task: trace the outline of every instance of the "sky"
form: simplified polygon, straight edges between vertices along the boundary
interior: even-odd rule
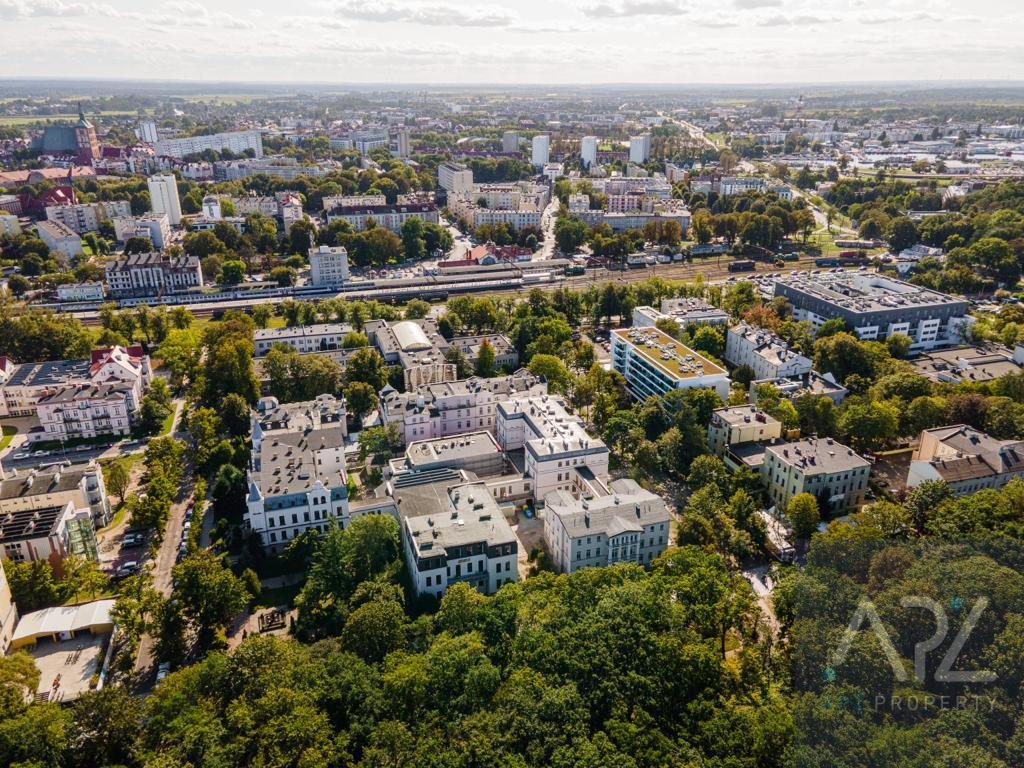
[[[1019,0],[931,0],[699,0],[523,0],[490,5],[488,0],[157,0],[0,0],[0,77],[64,77],[257,82],[519,84],[626,83],[681,84],[1024,79],[1024,3]]]

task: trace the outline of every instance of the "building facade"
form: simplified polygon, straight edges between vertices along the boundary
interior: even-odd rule
[[[344,454],[346,430],[344,412],[339,410],[333,397],[325,395],[307,403],[293,403],[282,407],[275,398],[262,398],[252,416],[252,446],[244,521],[268,551],[279,552],[290,541],[311,528],[323,532],[332,521],[344,528],[349,520],[348,482]]]
[[[671,516],[662,498],[642,488],[630,478],[612,481],[609,494],[593,498],[576,498],[564,491],[554,491],[545,496],[544,537],[546,548],[556,570],[562,573],[572,573],[582,568],[607,566],[625,562],[648,566],[669,547]]]
[[[149,177],[147,184],[151,200],[151,211],[156,214],[166,214],[170,225],[176,227],[180,225],[182,216],[179,193],[175,176],[171,174],[164,174]]]
[[[402,518],[401,525],[403,545],[413,585],[418,595],[431,595],[440,598],[453,583],[465,582],[482,594],[494,594],[503,584],[518,581],[518,540],[487,487],[482,482],[452,486],[447,491],[446,506],[438,509],[436,514]]]
[[[322,245],[315,248],[310,248],[308,252],[310,267],[310,283],[314,286],[320,287],[339,288],[350,279],[348,255],[347,250],[343,247],[333,247]]]
[[[613,330],[611,337],[612,344],[611,353],[613,368],[624,376],[634,397],[641,400],[677,389],[708,388],[715,390],[723,400],[729,397],[730,382],[725,369],[654,327]]]
[[[111,295],[117,297],[159,296],[186,292],[202,288],[204,284],[198,257],[185,255],[174,257],[154,252],[153,253],[135,254],[107,263],[105,269],[106,284]]]
[[[762,480],[770,500],[780,510],[785,510],[790,500],[799,493],[809,493],[818,499],[824,513],[839,515],[864,504],[871,464],[851,449],[830,438],[809,438],[796,442],[776,444],[766,447],[762,469]]]
[[[968,425],[958,424],[923,431],[920,436],[919,445],[914,451],[908,472],[907,485],[910,489],[928,480],[940,480],[947,483],[955,495],[965,495],[989,488],[1001,488],[1015,478],[1024,478],[1024,440],[999,440]]]
[[[728,330],[726,341],[725,360],[733,366],[748,366],[754,371],[754,378],[770,380],[802,376],[810,372],[814,361],[790,349],[786,342],[768,330],[745,324],[740,324]]]
[[[794,320],[808,320],[816,330],[828,319],[840,318],[862,340],[878,340],[899,332],[910,337],[912,351],[920,351],[962,343],[972,320],[968,314],[969,301],[873,273],[842,273],[800,277],[786,277],[775,282],[774,294],[785,298],[792,305]]]

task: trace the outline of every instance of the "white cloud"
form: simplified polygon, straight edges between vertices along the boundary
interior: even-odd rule
[[[619,0],[615,2],[601,2],[583,9],[584,13],[593,18],[619,18],[653,16],[672,16],[686,13],[686,9],[682,3],[675,0]]]
[[[519,18],[513,13],[497,6],[484,6],[468,7],[439,3],[422,4],[389,0],[373,4],[368,4],[359,0],[342,0],[328,4],[336,14],[348,19],[381,23],[409,23],[430,26],[480,27],[503,27],[511,24]]]
[[[753,9],[769,7],[779,7],[783,5],[782,0],[733,0],[733,4],[736,8],[743,9]]]

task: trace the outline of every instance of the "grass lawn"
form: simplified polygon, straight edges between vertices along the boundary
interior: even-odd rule
[[[259,597],[255,602],[256,606],[267,607],[271,608],[284,605],[292,607],[295,599],[301,589],[301,585],[296,584],[288,586],[271,588],[263,588]]]
[[[6,425],[2,427],[2,438],[0,438],[0,450],[2,450],[9,445],[13,437],[18,432],[15,427]]]
[[[161,436],[169,434],[172,428],[175,416],[175,408],[172,407],[170,412],[161,425],[161,428],[159,434]]]

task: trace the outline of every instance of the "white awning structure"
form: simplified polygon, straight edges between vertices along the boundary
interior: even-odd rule
[[[98,631],[109,631],[114,624],[110,614],[115,602],[112,598],[71,606],[52,607],[25,614],[18,623],[11,641],[12,647],[17,647],[42,637],[56,637],[62,634],[68,634],[83,630]]]

